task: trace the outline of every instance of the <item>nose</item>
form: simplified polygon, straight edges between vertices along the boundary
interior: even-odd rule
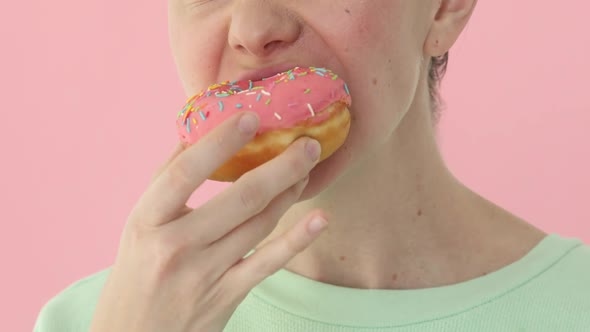
[[[274,52],[292,45],[299,38],[301,31],[301,25],[295,18],[286,8],[274,1],[252,0],[237,0],[233,9],[228,36],[229,45],[234,49],[242,53],[253,55],[259,57],[268,57]]]

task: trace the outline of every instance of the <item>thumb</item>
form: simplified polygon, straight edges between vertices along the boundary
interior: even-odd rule
[[[153,174],[150,181],[150,184],[154,182],[159,176],[170,164],[177,156],[185,150],[184,146],[182,142],[178,142],[171,154],[165,162],[157,168],[157,169]]]

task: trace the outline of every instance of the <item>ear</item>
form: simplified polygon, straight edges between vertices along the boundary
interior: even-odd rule
[[[476,5],[477,0],[434,0],[435,5],[433,21],[430,30],[427,35],[424,45],[424,54],[432,57],[444,55],[452,46],[456,41],[467,23]]]

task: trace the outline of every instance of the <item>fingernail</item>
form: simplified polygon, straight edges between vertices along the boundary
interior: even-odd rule
[[[314,139],[312,139],[307,142],[305,147],[307,155],[313,162],[317,161],[320,155],[321,149],[321,147],[318,141]]]
[[[316,216],[308,225],[308,230],[311,235],[315,235],[325,228],[328,224],[326,220],[320,216]]]
[[[257,128],[258,126],[258,121],[257,116],[251,113],[246,113],[240,118],[239,125],[239,130],[244,134],[250,134],[254,132]]]

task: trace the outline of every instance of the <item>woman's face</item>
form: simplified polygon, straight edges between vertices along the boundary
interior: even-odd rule
[[[228,80],[232,81],[246,75],[249,79],[256,80],[296,66],[305,67],[312,66],[330,68],[347,82],[352,97],[350,134],[343,147],[330,158],[318,165],[312,173],[308,187],[314,182],[314,172],[317,178],[316,185],[322,187],[341,172],[349,162],[359,158],[384,144],[413,101],[423,65],[423,46],[434,15],[432,0],[415,1],[411,0],[169,0],[169,28],[171,48],[187,98],[214,83]],[[254,74],[250,73],[265,69],[271,72]]]

